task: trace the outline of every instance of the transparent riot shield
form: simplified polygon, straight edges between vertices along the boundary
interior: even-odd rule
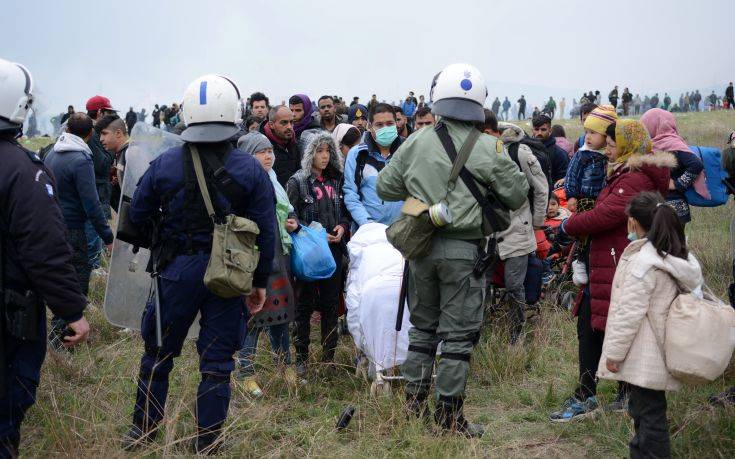
[[[104,310],[107,320],[115,326],[140,330],[142,313],[149,298],[154,294],[152,277],[146,270],[150,255],[148,249],[140,248],[134,250],[134,246],[115,238],[109,265],[109,273],[105,292]],[[126,161],[121,195],[132,198],[139,180],[148,168],[151,161],[168,149],[183,144],[179,136],[166,132],[145,123],[136,123],[133,129],[129,146],[126,155]],[[198,321],[195,322],[188,336],[194,336],[198,331]]]

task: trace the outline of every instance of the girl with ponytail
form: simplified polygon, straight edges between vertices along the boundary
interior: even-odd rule
[[[664,202],[663,196],[656,192],[642,192],[635,196],[627,206],[629,245],[623,253],[614,276],[608,320],[597,377],[628,383],[630,387],[628,411],[634,421],[635,433],[629,444],[631,457],[671,457],[670,444],[666,413],[666,391],[679,389],[682,384],[668,373],[662,349],[665,335],[665,326],[671,304],[680,292],[691,292],[700,289],[703,282],[700,265],[687,248],[682,224],[675,210]]]

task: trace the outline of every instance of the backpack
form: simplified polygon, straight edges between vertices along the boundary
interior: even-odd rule
[[[707,147],[689,146],[695,155],[701,160],[704,166],[704,172],[706,179],[706,186],[712,198],[706,199],[698,194],[692,186],[686,190],[685,195],[687,201],[690,205],[700,207],[715,207],[723,205],[727,202],[728,197],[725,182],[728,178],[728,174],[724,169],[722,163],[722,155],[719,149],[712,147]]]
[[[363,177],[363,172],[366,165],[369,164],[375,168],[379,172],[385,167],[386,163],[376,160],[375,158],[371,157],[367,148],[359,148],[357,154],[355,172],[354,179],[357,190],[361,200],[363,199],[362,193],[360,190],[361,184]]]
[[[543,172],[546,177],[549,184],[549,190],[553,190],[553,185],[551,181],[551,163],[548,156],[547,151],[543,143],[535,139],[529,137],[525,137],[518,142],[511,143],[508,148],[508,152],[510,157],[518,166],[522,170],[518,157],[519,143],[529,147],[541,166]],[[528,195],[528,200],[531,208],[531,212],[533,215],[534,195],[534,191],[531,184]]]

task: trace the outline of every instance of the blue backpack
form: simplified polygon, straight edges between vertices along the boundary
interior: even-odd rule
[[[728,197],[725,181],[729,177],[722,164],[722,155],[719,149],[712,147],[689,146],[695,155],[701,160],[704,166],[704,171],[707,181],[707,187],[711,195],[711,199],[706,199],[698,194],[692,186],[686,190],[685,195],[687,201],[690,205],[700,207],[716,207],[726,204]]]

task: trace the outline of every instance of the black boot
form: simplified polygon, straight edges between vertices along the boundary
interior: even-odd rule
[[[525,322],[526,306],[525,302],[522,302],[512,298],[511,302],[510,321],[511,319],[510,337],[510,344],[513,345],[517,344],[523,333],[523,327]]]
[[[407,417],[410,420],[416,418],[424,420],[428,420],[430,416],[426,393],[420,394],[414,394],[406,393],[406,398],[405,409]]]
[[[20,438],[10,438],[6,438],[0,439],[0,457],[6,457],[17,458],[19,455],[19,446]]]
[[[216,455],[221,449],[223,440],[221,426],[217,426],[210,429],[198,429],[197,437],[194,439],[192,448],[195,453],[199,455]]]
[[[481,425],[469,423],[463,416],[463,398],[459,397],[446,397],[440,396],[436,406],[435,417],[436,424],[445,432],[457,433],[468,438],[480,438],[484,433],[484,429]]]
[[[145,429],[137,423],[134,423],[123,437],[122,440],[122,448],[126,451],[135,451],[146,447],[154,442],[157,434],[157,427]]]

